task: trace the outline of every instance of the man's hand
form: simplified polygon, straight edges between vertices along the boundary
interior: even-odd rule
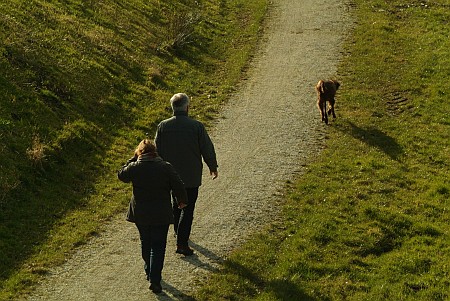
[[[217,178],[218,176],[218,171],[210,171],[210,175],[211,175],[213,180]]]
[[[181,203],[181,201],[178,205],[178,209],[182,209],[188,206],[187,205],[186,203]]]

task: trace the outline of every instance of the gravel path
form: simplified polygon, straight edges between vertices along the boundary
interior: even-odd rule
[[[138,233],[134,225],[125,221],[123,215],[111,222],[106,232],[94,239],[65,264],[54,269],[46,279],[27,300],[96,300],[184,300],[209,273],[215,271],[229,252],[238,246],[249,236],[274,217],[277,211],[277,201],[282,193],[283,185],[300,174],[307,164],[322,147],[327,127],[320,122],[319,113],[315,106],[315,92],[313,88],[319,78],[335,77],[343,39],[351,27],[350,13],[345,0],[336,1],[316,0],[273,0],[265,36],[246,79],[224,109],[222,116],[210,130],[211,138],[215,144],[219,162],[219,178],[214,181],[205,176],[198,200],[191,238],[196,255],[186,258],[175,254],[175,239],[169,235],[163,278],[164,294],[157,296],[150,292],[144,275],[139,246]],[[339,118],[339,98],[336,110]]]

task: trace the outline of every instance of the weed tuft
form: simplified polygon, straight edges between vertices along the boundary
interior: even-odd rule
[[[32,143],[31,147],[27,149],[26,153],[29,159],[30,159],[34,166],[38,166],[42,167],[42,165],[46,157],[45,152],[45,145],[41,140],[38,134],[37,134],[33,136]]]

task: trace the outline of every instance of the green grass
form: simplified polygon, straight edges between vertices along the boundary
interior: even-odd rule
[[[64,261],[79,246],[98,233],[109,218],[124,210],[129,198],[128,189],[116,179],[116,171],[131,153],[137,142],[148,134],[153,137],[156,123],[172,114],[168,100],[173,93],[183,91],[192,96],[192,113],[199,119],[207,123],[213,119],[240,78],[253,51],[267,4],[265,0],[250,1],[184,0],[79,1],[5,0],[0,5],[0,107],[0,236],[0,300],[14,299],[28,290],[47,273],[49,268]]]
[[[450,209],[450,110],[448,104],[450,89],[448,82],[450,76],[449,37],[450,4],[446,1],[372,1],[355,0],[354,14],[356,22],[355,28],[345,47],[345,56],[339,68],[338,77],[343,83],[337,97],[338,118],[327,129],[327,147],[316,162],[310,165],[306,173],[294,183],[288,183],[289,196],[285,201],[283,213],[279,220],[230,256],[219,273],[215,274],[195,296],[196,300],[444,300],[450,300],[450,241],[449,237]]]
[[[64,261],[75,248],[100,231],[104,222],[124,208],[129,196],[115,177],[115,171],[147,131],[152,136],[156,123],[170,114],[168,99],[173,92],[184,91],[194,97],[194,115],[206,122],[213,119],[238,80],[251,52],[265,7],[265,1],[203,1],[199,8],[195,1],[31,1],[5,0],[0,5],[0,68],[0,139],[0,276],[0,300],[14,299],[46,274],[49,267]],[[446,1],[371,1],[354,0],[357,25],[349,42],[338,75],[343,84],[337,99],[338,118],[328,129],[327,149],[297,182],[287,185],[291,196],[286,199],[282,218],[229,257],[223,268],[194,298],[202,300],[449,300],[449,241],[449,111],[448,107],[450,64],[448,55],[450,7]],[[193,23],[174,23],[178,13]]]

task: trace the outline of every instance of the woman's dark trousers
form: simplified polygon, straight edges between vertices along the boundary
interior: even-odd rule
[[[150,282],[160,284],[161,280],[161,273],[163,268],[165,255],[165,251],[167,242],[167,237],[169,226],[169,224],[159,225],[148,225],[136,224],[140,235],[142,257],[145,263],[145,271]]]
[[[183,247],[187,247],[191,231],[194,214],[195,205],[198,197],[199,186],[193,188],[186,188],[187,195],[188,199],[188,206],[182,209],[179,209],[176,201],[173,202],[173,210],[175,222],[174,223],[174,229],[177,236],[177,245]]]

